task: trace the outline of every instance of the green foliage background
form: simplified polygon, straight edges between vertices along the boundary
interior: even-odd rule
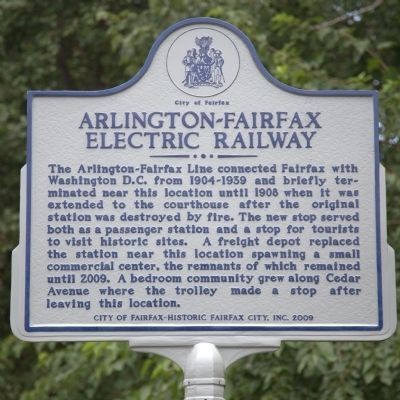
[[[77,399],[122,400],[183,399],[181,371],[171,362],[155,356],[133,353],[124,343],[56,343],[34,344],[19,342],[9,331],[10,254],[18,241],[19,169],[25,163],[26,93],[27,89],[99,89],[111,87],[126,81],[141,67],[153,41],[169,25],[187,17],[200,16],[216,17],[230,22],[246,33],[254,44],[262,61],[273,75],[289,85],[309,89],[377,89],[380,93],[380,119],[386,128],[381,144],[382,160],[387,172],[388,233],[389,242],[400,255],[400,155],[398,142],[400,97],[400,2],[396,0],[279,0],[202,0],[147,0],[0,0],[0,313],[0,399],[5,400],[73,400]],[[400,399],[400,333],[383,343],[286,343],[277,353],[252,356],[236,363],[228,372],[227,400],[283,400]]]

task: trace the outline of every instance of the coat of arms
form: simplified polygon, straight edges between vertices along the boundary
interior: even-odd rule
[[[188,49],[185,57],[184,57],[182,62],[185,67],[185,78],[182,82],[186,87],[193,88],[201,86],[209,86],[217,88],[221,87],[225,84],[225,80],[222,68],[224,64],[224,60],[221,51],[210,47],[213,41],[213,38],[209,36],[204,36],[200,38],[196,37],[195,44],[199,47],[197,48]]]

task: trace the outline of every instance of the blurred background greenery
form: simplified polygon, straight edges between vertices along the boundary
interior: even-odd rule
[[[10,255],[18,240],[19,170],[25,161],[26,91],[30,89],[104,89],[123,83],[138,71],[156,37],[171,24],[188,17],[203,16],[219,18],[234,24],[246,34],[254,44],[263,63],[276,78],[292,86],[308,89],[374,89],[380,92],[380,120],[386,128],[381,138],[381,156],[387,175],[388,231],[389,242],[400,255],[400,154],[399,150],[400,70],[400,2],[396,0],[257,0],[169,0],[0,0],[0,314],[0,400],[70,400],[81,399],[118,400],[183,399],[182,374],[171,361],[156,356],[133,353],[125,343],[50,343],[34,344],[21,342],[11,335],[9,323]],[[400,399],[400,333],[383,343],[286,343],[278,352],[247,357],[233,365],[228,372],[227,400],[283,400]]]

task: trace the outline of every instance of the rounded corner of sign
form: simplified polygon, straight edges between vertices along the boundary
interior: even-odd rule
[[[371,95],[374,99],[374,100],[378,101],[379,99],[379,91],[375,89],[371,90],[368,91],[372,94]]]
[[[32,339],[30,335],[31,329],[27,323],[22,321],[21,317],[18,314],[17,316],[14,309],[14,312],[12,307],[11,309],[10,322],[11,330],[14,336],[20,340],[25,341],[32,341]]]
[[[40,90],[39,90],[30,89],[26,91],[26,97],[28,104],[30,104],[32,100],[37,94],[41,92]]]
[[[386,326],[383,324],[382,328],[379,333],[379,336],[377,336],[376,340],[382,341],[390,339],[395,333],[397,329],[397,319],[396,319],[392,321]]]

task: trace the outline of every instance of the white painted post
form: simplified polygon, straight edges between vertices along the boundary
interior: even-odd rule
[[[186,365],[184,371],[185,377],[184,381],[185,393],[185,400],[224,400],[225,374],[225,366],[221,355],[215,345],[210,343],[197,343],[187,357]]]
[[[228,366],[242,357],[252,354],[264,352],[273,352],[279,348],[281,342],[278,338],[258,337],[247,337],[239,336],[227,338],[222,336],[212,337],[174,337],[150,336],[148,337],[138,337],[131,340],[130,345],[134,351],[155,353],[169,358],[175,362],[183,369],[184,373],[185,400],[224,400],[225,376],[225,371]]]

